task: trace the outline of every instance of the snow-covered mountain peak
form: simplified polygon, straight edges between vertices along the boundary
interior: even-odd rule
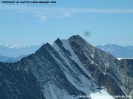
[[[86,96],[91,94],[90,98],[91,97],[93,97],[92,99],[96,96],[95,95],[94,93],[95,93],[99,94],[99,98],[101,94],[101,98],[102,97],[101,92],[102,91],[105,93],[107,92],[105,90],[99,90],[97,89],[98,87],[95,83],[93,78],[89,72],[88,72],[79,59],[78,56],[77,56],[69,43],[69,40],[62,40],[58,39],[52,43],[51,44],[51,45],[59,55],[60,57],[57,58],[54,53],[49,50],[48,50],[50,54],[51,54],[61,67],[60,67],[64,73],[69,82],[75,87],[79,90],[83,91],[86,95]],[[60,62],[61,59],[64,62]],[[106,95],[110,96],[111,95],[107,94]],[[75,99],[74,97],[71,99]],[[110,98],[110,99],[114,99],[112,98],[114,97]]]
[[[126,90],[129,86],[124,87],[122,76],[121,76],[119,71],[120,67],[119,61],[113,56],[103,51],[96,48],[90,44],[87,43],[83,38],[78,35],[76,35],[71,37],[67,40],[60,40],[59,38],[52,43],[51,44],[47,43],[43,45],[42,46],[41,48],[34,53],[24,58],[20,61],[12,64],[8,63],[6,64],[0,63],[0,69],[2,70],[0,74],[2,80],[0,80],[0,84],[6,84],[2,90],[6,91],[6,92],[9,96],[10,94],[8,93],[12,93],[11,95],[20,98],[18,97],[22,96],[23,98],[21,99],[31,99],[29,98],[37,99],[37,95],[33,95],[40,93],[41,99],[84,99],[85,96],[86,98],[87,99],[114,99],[113,95],[121,95],[125,96]],[[21,77],[21,83],[25,85],[20,86],[22,85],[20,84],[16,84],[16,82],[20,80]],[[10,92],[7,91],[7,90],[9,87],[13,89],[15,90]],[[30,94],[28,89],[26,88],[30,88],[32,94]],[[29,81],[33,81],[37,83],[37,84],[32,83]],[[0,96],[5,93],[1,92],[0,91]],[[32,86],[33,86],[37,87],[36,88],[35,90]],[[127,93],[132,91],[129,89]],[[26,96],[25,94],[25,89],[27,92]],[[10,70],[7,74],[5,73],[9,70]],[[1,76],[1,74],[5,75],[6,76]],[[10,72],[11,76],[8,76]],[[36,91],[36,89],[39,90],[41,91]]]

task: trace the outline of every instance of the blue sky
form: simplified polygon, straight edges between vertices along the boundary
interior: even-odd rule
[[[87,41],[93,45],[117,44],[120,45],[133,45],[133,0],[79,0],[56,0],[57,4],[50,4],[52,3],[46,4],[5,4],[1,3],[0,6],[0,44],[4,44],[6,43],[11,44],[15,44],[23,46],[28,45],[38,45],[44,42],[51,42],[55,40],[57,38],[66,39],[73,35],[79,35],[86,39]],[[85,31],[88,31],[90,34],[90,36],[85,36]]]

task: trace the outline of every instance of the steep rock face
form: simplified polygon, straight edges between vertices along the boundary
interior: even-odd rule
[[[96,48],[89,44],[83,39],[79,36],[77,35],[71,37],[67,40],[62,40],[58,39],[51,44],[47,43],[34,53],[24,58],[20,61],[15,63],[0,63],[0,99],[56,99],[85,99],[81,96],[89,96],[85,98],[98,99],[96,98],[97,95],[99,99],[115,99],[110,95],[125,95],[125,91],[123,89],[123,84],[121,78],[120,71],[118,72],[119,65],[123,64],[119,62],[116,58],[109,54]],[[133,62],[129,62],[128,64]]]
[[[133,91],[133,59],[121,59],[123,60],[119,60],[117,61],[118,67],[117,69],[119,73],[121,76],[121,82],[122,80],[124,90],[129,94],[131,91],[132,89]]]
[[[99,86],[105,86],[109,92],[110,94],[115,95],[125,95],[121,88],[122,84],[120,77],[117,71],[116,72],[117,64],[115,62],[116,58],[113,56],[103,51],[96,48],[89,44],[79,36],[78,35],[70,38],[69,39],[70,44],[75,52],[78,56],[78,57],[84,66],[91,74],[94,78],[96,82]]]
[[[51,45],[47,43],[38,50],[35,54],[30,56],[25,59],[26,62],[30,67],[32,71],[32,72],[37,79],[44,93],[44,95],[46,98],[47,99],[61,99],[63,98],[63,94],[76,95],[80,94],[82,95],[86,95],[83,92],[75,88],[68,80],[65,75],[63,69],[65,69],[61,67],[62,64],[65,65],[67,67],[68,64],[63,61],[65,60],[61,59],[61,58],[57,52],[53,49]],[[58,61],[54,59],[55,56],[58,60]],[[62,62],[63,63],[61,64],[58,62]],[[54,94],[53,96],[50,94]]]
[[[45,99],[42,92],[41,92],[40,88],[36,79],[33,75],[29,69],[28,71],[28,67],[25,67],[23,61],[16,63],[9,63],[3,64],[5,63],[0,63],[0,99]]]

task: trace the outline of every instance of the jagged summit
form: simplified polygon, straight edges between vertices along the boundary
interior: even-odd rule
[[[68,40],[72,40],[79,41],[80,40],[81,41],[85,41],[82,37],[78,35],[73,35],[75,36],[71,36]]]
[[[121,71],[122,71],[121,67],[121,63],[116,58],[111,55],[92,46],[86,42],[83,38],[77,35],[71,37],[67,40],[61,40],[58,38],[54,42],[50,44],[48,43],[44,44],[41,48],[34,53],[24,58],[20,61],[15,63],[0,63],[0,70],[1,68],[0,75],[0,99],[56,99],[84,99],[83,95],[84,96],[90,96],[87,98],[96,99],[97,94],[100,99],[114,99],[113,95],[121,95],[125,96],[125,95],[130,93],[131,89],[127,85],[125,88],[125,83],[123,83],[124,79],[122,78]]]
[[[63,44],[59,38],[56,38],[58,39],[54,42],[61,45]]]

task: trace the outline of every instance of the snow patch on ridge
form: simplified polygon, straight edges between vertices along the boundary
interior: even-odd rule
[[[44,85],[44,90],[43,90],[45,98],[48,99],[66,99],[67,97],[71,97],[67,99],[77,99],[73,96],[68,95],[68,94],[65,90],[61,89],[60,89],[56,86],[54,84],[48,83]]]
[[[55,42],[54,41],[51,45],[59,54],[61,57],[62,59],[63,57],[63,59],[69,67],[70,68],[74,71],[72,67],[71,66],[71,65],[65,56],[63,56],[63,53],[62,55],[61,50]]]
[[[102,89],[102,90],[99,91],[101,92],[91,93],[90,95],[91,99],[116,99],[114,97],[108,94],[106,89]]]
[[[68,74],[65,72],[67,78],[71,83],[73,85],[78,89],[84,92],[85,92],[86,96],[84,97],[91,97],[91,99],[115,99],[110,95],[108,94],[106,89],[99,90],[97,89],[97,85],[91,85],[91,81],[87,81],[89,80],[87,79],[82,75],[80,75],[83,82],[83,84],[76,83],[77,81]]]
[[[72,55],[71,58],[73,60],[77,63],[80,67],[90,78],[94,80],[90,73],[87,71],[78,58],[77,55],[76,56],[73,50],[70,45],[68,40],[62,40],[63,46],[64,48],[68,50],[71,54]]]

